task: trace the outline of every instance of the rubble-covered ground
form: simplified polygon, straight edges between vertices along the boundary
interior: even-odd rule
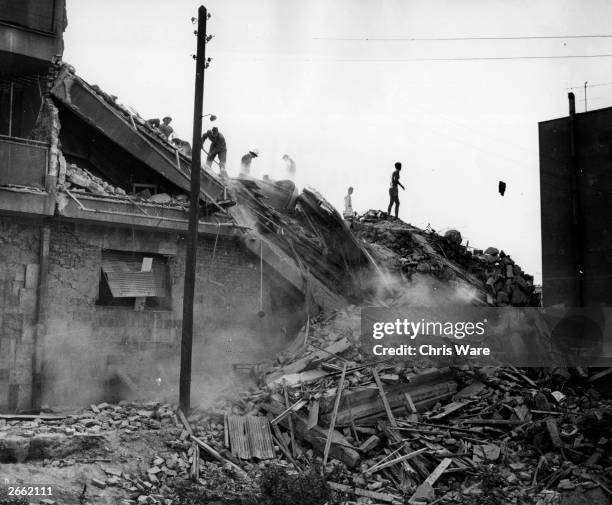
[[[51,487],[52,496],[29,496],[22,503],[132,504],[136,503],[270,505],[293,504],[313,505],[352,503],[509,505],[612,503],[612,403],[610,399],[612,369],[519,369],[505,365],[442,367],[422,358],[412,361],[373,361],[360,350],[360,307],[355,306],[308,321],[296,339],[273,361],[254,367],[235,367],[231,373],[238,393],[229,394],[184,416],[168,403],[137,401],[95,405],[76,411],[58,409],[34,417],[0,415],[0,486]],[[371,253],[395,281],[375,295],[385,304],[415,303],[410,294],[423,298],[420,279],[433,279],[441,286],[469,287],[468,303],[496,305],[535,305],[539,302],[532,279],[499,250],[469,251],[452,232],[443,237],[370,212],[352,224],[355,235],[366,242]],[[234,423],[245,416],[266,418],[262,432],[238,432]],[[263,457],[239,457],[246,449]],[[435,303],[434,291],[425,294]],[[262,456],[268,447],[274,456]]]

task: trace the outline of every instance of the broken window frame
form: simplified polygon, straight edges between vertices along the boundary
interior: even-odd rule
[[[121,251],[104,248],[101,252],[102,261],[99,271],[99,280],[98,295],[96,301],[98,307],[123,309],[140,311],[144,310],[163,311],[172,311],[172,303],[170,273],[170,257],[168,256],[140,251]],[[157,295],[135,296],[133,291],[138,291],[138,285],[131,284],[132,292],[122,295],[118,290],[122,289],[120,285],[123,281],[123,290],[129,289],[125,284],[129,279],[129,274],[134,274],[134,283],[140,283],[140,288],[145,291],[153,289],[162,290],[164,296]],[[142,267],[147,265],[145,258],[151,258],[149,270],[143,270]],[[109,263],[114,263],[113,267],[117,275],[113,281],[108,278],[114,276]],[[153,279],[147,279],[143,274],[150,272]],[[137,270],[140,263],[141,269]]]

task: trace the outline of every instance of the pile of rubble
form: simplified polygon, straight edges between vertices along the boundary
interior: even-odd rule
[[[389,220],[383,211],[370,210],[357,218],[351,227],[356,236],[375,246],[381,246],[393,252],[394,264],[388,266],[408,277],[416,273],[432,275],[443,281],[447,282],[459,279],[466,281],[481,292],[483,304],[499,306],[541,306],[540,298],[535,288],[533,276],[525,273],[508,254],[493,247],[483,250],[474,249],[462,244],[461,233],[455,230],[449,230],[443,236],[430,229],[422,230],[398,220]]]
[[[80,193],[88,193],[104,197],[113,197],[128,198],[132,200],[160,205],[168,205],[182,207],[188,206],[188,199],[187,195],[181,194],[171,196],[166,193],[153,194],[147,189],[133,195],[128,195],[124,189],[112,185],[88,171],[73,164],[68,164],[66,168],[66,179],[63,189],[73,192]]]
[[[358,348],[359,309],[353,308],[307,326],[278,362],[250,369],[260,385],[205,410],[195,410],[187,417],[168,404],[122,402],[118,405],[100,404],[78,414],[29,416],[0,421],[0,451],[8,461],[19,461],[41,453],[47,466],[75,465],[85,455],[46,451],[45,447],[60,447],[56,438],[89,440],[89,458],[99,463],[105,476],[91,479],[88,484],[98,490],[121,489],[128,495],[121,504],[148,503],[172,504],[175,482],[191,478],[192,485],[224,497],[255,493],[257,477],[268,464],[280,465],[293,473],[322,469],[339,501],[358,498],[361,503],[434,503],[519,504],[577,503],[577,496],[588,496],[597,503],[608,503],[606,495],[612,495],[612,440],[608,437],[612,426],[612,402],[601,398],[612,377],[612,369],[592,374],[585,370],[525,370],[499,366],[432,369],[429,363],[369,362]],[[106,436],[118,431],[124,440],[151,431],[166,444],[139,467],[139,471],[125,471],[113,462],[113,455],[102,450]]]

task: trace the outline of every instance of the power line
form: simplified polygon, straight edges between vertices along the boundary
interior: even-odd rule
[[[601,83],[591,84],[587,84],[587,88],[596,87],[607,86],[611,86],[612,84],[612,82],[609,82],[605,83]],[[569,87],[566,89],[570,90],[579,89],[583,89],[584,87],[584,85],[580,85],[580,86]]]
[[[361,59],[351,58],[327,58],[323,59],[307,58],[288,58],[293,61],[316,62],[355,62],[374,63],[378,62],[387,63],[415,62],[474,61],[480,61],[527,60],[562,59],[576,59],[611,58],[612,54],[588,54],[584,55],[538,55],[516,56],[462,57],[423,57],[386,59],[382,58],[365,58]],[[251,61],[265,61],[267,58],[255,57]]]
[[[612,34],[600,34],[586,35],[562,35],[540,36],[518,36],[496,37],[471,37],[467,36],[459,37],[353,37],[314,37],[313,40],[346,41],[413,41],[417,42],[426,41],[472,41],[515,40],[538,40],[561,39],[575,39],[598,38],[612,38]]]

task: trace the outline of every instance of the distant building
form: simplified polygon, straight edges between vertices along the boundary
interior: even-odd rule
[[[612,306],[612,158],[612,107],[575,114],[574,96],[570,93],[570,112],[569,116],[539,123],[540,178],[543,282],[543,301],[545,306],[559,305],[574,306]]]

